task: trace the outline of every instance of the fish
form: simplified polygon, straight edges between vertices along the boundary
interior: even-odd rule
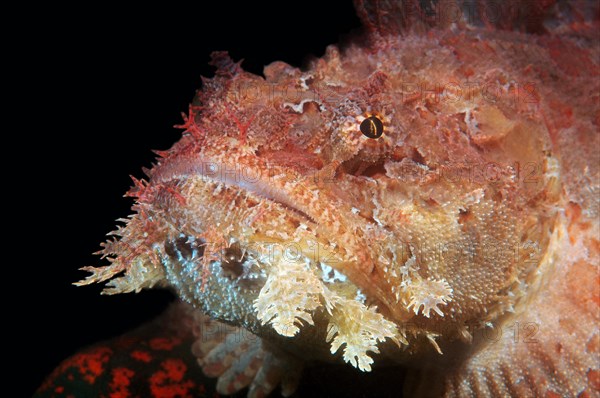
[[[109,265],[81,268],[91,274],[75,285],[106,282],[105,294],[129,293],[154,288],[171,289],[182,302],[196,340],[190,348],[205,375],[218,378],[217,392],[228,395],[247,388],[249,397],[266,396],[276,390],[289,397],[299,386],[303,369],[314,364],[343,364],[360,372],[374,372],[383,367],[397,367],[406,373],[404,385],[390,385],[390,390],[410,396],[598,396],[600,392],[600,133],[600,53],[597,4],[544,1],[471,2],[355,1],[364,32],[343,45],[330,45],[323,56],[302,69],[276,61],[265,67],[263,77],[247,72],[224,52],[212,53],[215,77],[205,79],[183,118],[181,139],[166,151],[157,151],[156,163],[126,194],[135,199],[133,210],[99,252]]]

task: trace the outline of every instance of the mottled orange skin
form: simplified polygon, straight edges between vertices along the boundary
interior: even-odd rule
[[[282,349],[304,359],[333,359],[326,344],[315,343],[314,336],[324,337],[330,321],[325,311],[313,308],[315,327],[302,327],[299,334],[278,334],[254,311],[261,298],[264,276],[257,276],[258,286],[243,286],[241,272],[225,268],[217,250],[207,247],[196,263],[187,241],[176,241],[179,235],[228,246],[233,240],[252,254],[252,245],[267,240],[299,242],[302,254],[308,251],[308,239],[322,246],[332,267],[350,279],[335,290],[350,296],[359,289],[366,297],[365,303],[396,325],[404,348],[383,343],[381,355],[415,369],[405,388],[411,396],[598,395],[599,329],[599,193],[600,49],[594,32],[584,26],[560,27],[544,35],[492,30],[460,23],[437,29],[401,17],[394,2],[357,4],[369,35],[341,50],[332,46],[305,71],[277,62],[265,67],[265,79],[245,72],[223,53],[215,53],[216,77],[206,81],[185,118],[183,138],[161,156],[146,182],[138,181],[130,194],[137,198],[136,213],[103,252],[116,257],[112,266],[95,271],[89,281],[104,281],[125,270],[126,276],[112,281],[112,292],[125,292],[158,285],[171,286],[179,296],[213,318],[250,330],[273,346],[251,346],[271,353],[252,363],[252,377],[268,379],[261,366],[281,369]],[[195,348],[206,373],[220,377],[221,391],[232,392],[252,382],[231,358],[242,355],[240,345],[228,346],[223,339]],[[371,140],[360,133],[359,123],[374,114],[385,124],[385,135]],[[526,12],[541,16],[551,3],[540,2]],[[400,278],[402,267],[412,262],[416,268]],[[523,25],[538,32],[547,29],[541,24]],[[176,256],[186,251],[193,267]],[[288,393],[296,381],[282,381]],[[428,309],[431,297],[441,300]],[[250,387],[251,394],[259,394],[257,385]],[[313,254],[304,254],[318,264]]]

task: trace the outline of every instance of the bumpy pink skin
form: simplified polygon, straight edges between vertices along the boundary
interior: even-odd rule
[[[94,271],[91,281],[105,280],[122,271],[131,272],[137,260],[150,265],[152,278],[128,273],[129,280],[112,283],[118,293],[159,284],[173,286],[180,296],[214,317],[236,323],[268,339],[279,339],[252,316],[257,291],[228,294],[229,285],[215,284],[205,262],[200,280],[182,276],[183,270],[157,257],[154,248],[183,234],[214,242],[232,235],[247,245],[261,236],[293,236],[303,224],[317,241],[340,248],[336,265],[383,315],[408,334],[408,350],[386,347],[384,354],[407,362],[415,369],[405,389],[412,396],[534,396],[591,396],[600,392],[599,276],[599,202],[600,50],[592,27],[575,21],[539,35],[489,29],[493,23],[480,17],[485,29],[460,22],[430,30],[435,21],[410,13],[397,2],[356,3],[368,33],[359,44],[347,45],[342,53],[333,46],[305,72],[277,61],[265,68],[265,79],[247,73],[222,53],[215,54],[216,77],[206,81],[185,118],[183,138],[161,156],[147,183],[137,181],[131,195],[137,197],[136,215],[119,233],[122,239],[108,244],[104,254],[117,255],[112,267]],[[534,241],[539,250],[532,263],[531,252],[519,253],[513,261],[501,253],[478,260],[419,260],[419,278],[447,283],[453,293],[429,312],[404,291],[386,259],[404,240],[424,246],[457,241],[491,251],[495,241],[512,247]],[[548,30],[540,16],[549,11],[552,1],[528,4],[516,18],[494,22],[501,29],[514,26],[539,33]],[[360,121],[374,113],[385,123],[386,133],[378,140],[366,139],[359,130]],[[499,173],[473,175],[472,170],[496,164]],[[238,370],[220,383],[228,390],[242,370]],[[440,178],[440,172],[463,176],[466,166],[468,178]],[[241,303],[234,309],[222,304],[234,296]],[[436,337],[444,356],[440,357],[430,346]],[[229,355],[237,346],[216,348]],[[312,356],[313,348],[294,343]],[[505,12],[519,3],[505,2]]]

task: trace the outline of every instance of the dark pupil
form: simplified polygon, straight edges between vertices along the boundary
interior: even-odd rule
[[[370,138],[379,138],[383,133],[383,124],[381,120],[374,116],[372,116],[365,119],[360,125],[360,129],[362,133],[366,136]]]

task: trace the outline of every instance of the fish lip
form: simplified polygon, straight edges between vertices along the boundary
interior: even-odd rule
[[[270,165],[253,154],[246,154],[233,150],[225,156],[217,152],[220,148],[204,148],[202,153],[186,153],[166,158],[154,168],[149,176],[151,184],[161,184],[176,180],[197,177],[245,190],[265,199],[283,206],[299,215],[303,215],[312,224],[311,228],[317,236],[321,234],[316,231],[322,228],[322,233],[329,235],[324,238],[338,245],[342,244],[351,253],[334,267],[341,272],[367,296],[372,298],[391,313],[393,319],[403,319],[404,313],[396,314],[395,307],[385,297],[383,290],[369,283],[369,276],[375,265],[370,261],[370,255],[362,242],[353,239],[341,241],[330,236],[338,232],[332,225],[339,224],[349,226],[349,221],[358,216],[343,211],[337,202],[333,201],[331,197],[316,195],[314,193],[318,186],[305,179],[292,182],[285,180],[287,170],[283,167]],[[253,170],[259,177],[255,182],[233,178],[231,173],[223,172],[219,178],[214,178],[206,167],[211,164],[215,164],[226,170],[236,170],[234,164],[242,165],[248,170]],[[363,253],[366,258],[361,264],[368,264],[358,267],[348,265],[358,257],[358,253]],[[321,211],[324,207],[329,212],[326,216]],[[311,203],[315,199],[319,203]]]
[[[249,162],[241,167],[246,167],[240,171],[240,166],[236,167],[233,163],[199,154],[174,157],[167,159],[154,169],[150,177],[150,182],[160,184],[175,180],[193,177],[199,177],[209,182],[222,183],[226,185],[250,192],[262,198],[278,204],[317,225],[317,219],[306,210],[297,206],[291,195],[283,189],[278,188],[269,183],[269,178],[277,178],[279,174],[271,174],[280,167],[269,166],[255,157],[243,158]],[[280,170],[279,176],[285,176],[284,170]],[[216,173],[212,166],[216,166],[218,173],[218,177]],[[245,171],[251,170],[248,177]]]

